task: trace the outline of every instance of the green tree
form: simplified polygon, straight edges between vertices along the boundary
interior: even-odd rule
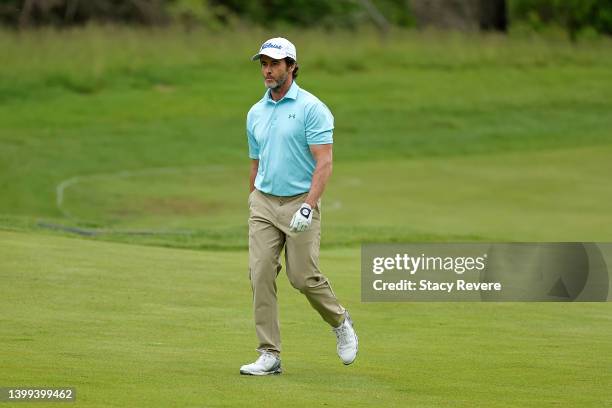
[[[565,28],[572,39],[575,39],[580,30],[590,27],[601,33],[612,34],[612,0],[510,0],[510,14],[514,21],[524,21],[536,28],[545,24],[557,24]]]

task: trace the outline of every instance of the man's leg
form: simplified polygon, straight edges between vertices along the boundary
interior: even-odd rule
[[[332,327],[337,339],[337,354],[345,365],[351,364],[355,361],[358,350],[358,338],[348,313],[338,302],[329,282],[325,276],[321,274],[318,267],[320,239],[320,203],[313,211],[313,218],[309,229],[301,233],[286,232],[286,245],[285,250],[287,273],[293,286],[305,294],[309,302],[319,313],[324,320]],[[301,205],[303,197],[298,197],[295,203],[286,206],[289,211],[290,218]]]
[[[319,258],[320,234],[320,205],[313,210],[313,217],[311,225],[307,231],[297,233],[289,231],[289,223],[292,216],[299,208],[303,201],[303,197],[299,197],[284,204],[278,226],[286,233],[286,242],[285,255],[287,274],[292,286],[305,295],[312,306],[330,326],[337,327],[343,322],[345,309],[340,305],[327,278],[321,273],[318,266]]]
[[[258,191],[254,191],[249,198],[250,215],[249,220],[249,273],[253,295],[253,305],[256,331],[259,341],[258,351],[263,352],[270,352],[277,355],[281,352],[281,343],[278,316],[276,278],[281,268],[280,259],[280,253],[285,242],[285,235],[270,221],[275,219],[273,201]]]

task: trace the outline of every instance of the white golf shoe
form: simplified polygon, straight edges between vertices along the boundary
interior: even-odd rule
[[[282,374],[281,361],[280,357],[268,352],[263,352],[259,357],[254,363],[249,364],[241,366],[240,370],[240,374],[245,375],[255,375],[260,376],[274,374]]]
[[[358,350],[358,338],[353,327],[352,321],[347,310],[345,312],[345,318],[342,324],[338,327],[332,329],[337,338],[337,351],[338,355],[345,365],[349,365],[355,360]]]

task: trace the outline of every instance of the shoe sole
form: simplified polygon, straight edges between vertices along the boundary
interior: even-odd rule
[[[242,371],[241,369],[240,373],[241,375],[256,376],[276,375],[280,375],[282,373],[282,369],[278,369],[274,371],[262,372],[252,372]]]

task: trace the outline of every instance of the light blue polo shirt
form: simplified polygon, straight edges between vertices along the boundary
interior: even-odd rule
[[[278,196],[291,196],[309,192],[316,163],[308,145],[327,144],[333,143],[334,118],[329,110],[317,97],[300,88],[294,80],[285,97],[276,102],[272,99],[269,90],[265,93],[264,97],[249,110],[246,124],[250,159],[259,159],[258,172],[255,181],[255,187],[262,192]]]

